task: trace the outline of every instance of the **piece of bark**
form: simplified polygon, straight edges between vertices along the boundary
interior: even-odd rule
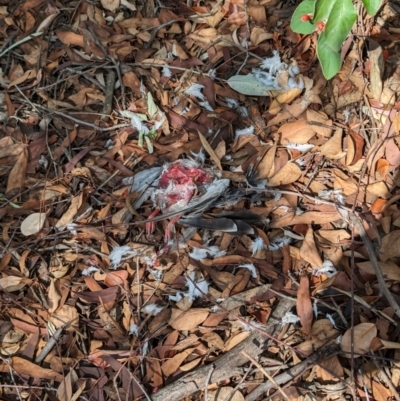
[[[214,369],[210,377],[208,378],[211,366],[207,365],[189,373],[152,395],[152,401],[177,401],[189,396],[195,392],[205,388],[206,384],[210,385],[242,373],[243,371],[240,367],[250,361],[241,353],[244,351],[252,357],[256,358],[270,345],[271,339],[258,331],[253,331],[250,336],[213,363]],[[272,336],[276,336],[281,327],[281,319],[293,306],[293,302],[283,298],[280,299],[271,316],[264,330]]]

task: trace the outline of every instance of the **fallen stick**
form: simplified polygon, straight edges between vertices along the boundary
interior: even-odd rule
[[[295,378],[303,373],[308,369],[314,366],[318,361],[322,361],[326,359],[339,349],[339,344],[335,344],[330,346],[323,350],[318,351],[313,354],[308,358],[284,372],[274,377],[274,381],[267,381],[261,384],[252,391],[245,399],[247,401],[255,401],[259,397],[268,391],[274,388],[278,385],[284,385]]]
[[[152,395],[152,401],[175,401],[180,400],[198,391],[203,389],[207,379],[209,385],[243,373],[242,365],[246,364],[250,361],[243,355],[243,351],[254,358],[258,358],[259,354],[263,352],[271,343],[272,340],[259,331],[253,331],[250,336],[220,358],[213,362],[214,368],[210,377],[210,366],[206,365],[184,376]],[[285,299],[281,299],[272,314],[269,321],[266,325],[265,331],[271,336],[276,335],[282,326],[280,322],[283,317],[293,306],[293,302]]]

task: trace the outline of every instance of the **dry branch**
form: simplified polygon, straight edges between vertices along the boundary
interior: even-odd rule
[[[255,359],[267,348],[270,343],[270,339],[260,332],[255,331],[245,340],[214,362],[215,367],[209,380],[210,385],[242,373],[241,366],[249,362],[247,358],[241,353],[244,351]],[[199,390],[203,389],[211,368],[207,365],[187,374],[173,383],[167,386],[152,396],[152,401],[176,401],[188,396]],[[281,325],[280,323],[282,318],[293,306],[292,302],[285,299],[281,299],[271,316],[270,321],[267,323],[265,331],[272,336],[276,335]]]

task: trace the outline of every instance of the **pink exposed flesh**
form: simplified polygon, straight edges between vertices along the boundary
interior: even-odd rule
[[[160,212],[166,214],[172,211],[178,207],[181,208],[187,205],[197,190],[197,184],[204,184],[212,182],[212,176],[206,171],[189,165],[181,161],[178,161],[171,164],[161,175],[157,189],[158,193],[155,201],[157,208],[148,218],[154,217]],[[166,229],[165,236],[165,242],[169,242],[172,228],[182,215],[174,217],[169,223]],[[154,223],[146,223],[146,230],[148,233],[154,231]]]

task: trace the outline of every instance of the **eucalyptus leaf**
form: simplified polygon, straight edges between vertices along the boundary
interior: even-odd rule
[[[151,119],[153,117],[156,112],[157,112],[158,108],[154,101],[152,94],[149,92],[148,91],[147,97],[147,101],[148,113]]]
[[[369,15],[373,16],[376,14],[380,7],[382,3],[382,0],[362,0],[363,3]]]
[[[144,137],[144,138],[146,142],[149,154],[152,154],[154,152],[154,148],[149,137],[147,136]]]
[[[228,85],[233,89],[238,92],[245,95],[256,96],[269,96],[269,92],[276,89],[273,87],[268,87],[262,84],[255,78],[252,73],[245,75],[239,75],[233,76],[227,80]]]
[[[143,140],[144,136],[143,132],[139,132],[138,141],[138,145],[139,147],[143,147]]]
[[[357,18],[357,12],[351,0],[339,0],[341,1],[336,1],[330,13],[325,29],[325,42],[331,49],[337,52],[340,51],[342,45],[352,28]]]
[[[123,110],[121,111],[120,112],[121,116],[128,118],[132,118],[132,117],[136,116],[142,121],[148,121],[148,119],[146,115],[142,113],[135,113],[131,111],[127,110]]]
[[[290,25],[292,31],[302,34],[310,34],[315,31],[315,24],[312,22],[316,4],[316,0],[305,0],[297,7],[293,14]],[[310,15],[310,20],[306,21],[303,21],[302,18],[303,15]]]
[[[336,75],[336,73],[340,70],[341,64],[341,56],[340,52],[336,52],[329,47],[326,42],[326,33],[322,32],[318,39],[317,48],[317,53],[319,61],[320,61],[323,72],[324,78],[329,79]]]

